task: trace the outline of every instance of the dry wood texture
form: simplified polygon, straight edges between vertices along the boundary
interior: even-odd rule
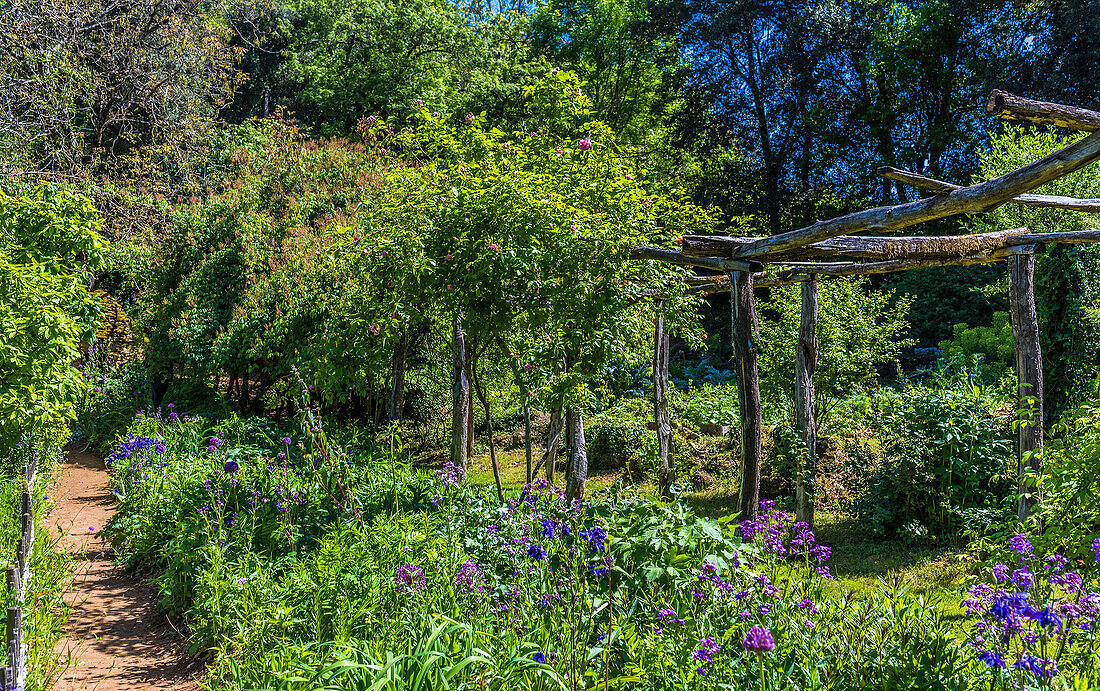
[[[816,369],[818,350],[817,327],[818,308],[817,275],[811,275],[801,285],[801,312],[799,337],[796,356],[796,370],[794,403],[795,423],[804,446],[806,455],[795,475],[796,519],[812,526],[814,519],[813,489],[816,472],[816,446],[817,434],[815,416],[815,393],[813,379]]]
[[[986,113],[996,117],[1024,121],[1042,125],[1052,125],[1087,132],[1100,131],[1100,113],[1093,111],[1066,105],[1031,100],[1013,95],[999,90],[993,90],[986,104]]]
[[[1021,521],[1026,518],[1034,502],[1033,494],[1036,490],[1027,479],[1028,473],[1038,473],[1040,461],[1037,451],[1043,446],[1043,382],[1042,359],[1037,316],[1034,299],[1034,255],[1022,252],[1009,258],[1009,306],[1014,338],[1018,384],[1018,436],[1018,463],[1019,481],[1018,516]]]
[[[1029,230],[1022,228],[970,235],[881,237],[873,236],[841,236],[800,248],[794,252],[769,255],[765,258],[768,263],[785,263],[789,261],[817,259],[898,259],[916,256],[920,258],[961,257],[1000,248],[1014,242],[1014,236],[1027,234]],[[683,246],[685,255],[698,256],[727,256],[743,246],[756,242],[762,238],[718,236],[685,236]]]
[[[759,388],[758,367],[754,335],[756,318],[752,275],[747,272],[731,272],[729,279],[734,287],[731,296],[731,313],[734,359],[734,370],[737,377],[741,432],[742,477],[740,499],[740,520],[750,520],[756,517],[759,501],[760,476],[762,459],[762,412]]]
[[[1020,194],[1009,201],[1026,206],[1053,208],[1089,213],[1100,212],[1100,199],[1083,199],[1054,195],[1028,194]],[[876,169],[876,173],[882,177],[915,187],[920,189],[937,193],[949,192],[962,187],[960,186],[888,166],[884,166]]]
[[[967,213],[986,212],[1046,183],[1080,169],[1100,158],[1100,133],[1095,133],[1027,165],[991,180],[912,202],[888,207],[878,207],[815,223],[807,227],[759,240],[739,248],[732,254],[735,259],[759,258],[765,255],[788,251],[855,231],[885,232],[904,228],[926,221]],[[1026,106],[1031,114],[1046,112],[1064,119],[1065,112],[1050,108],[1053,104],[1017,99],[1016,106]],[[1006,108],[999,112],[1009,113],[1005,117],[1016,117],[1017,110]]]
[[[724,271],[738,270],[744,271],[761,270],[758,263],[739,260],[726,259],[711,257],[692,257],[675,250],[652,247],[637,247],[632,249],[630,255],[632,259],[657,259],[671,264]]]
[[[669,382],[670,337],[665,328],[663,312],[663,302],[659,301],[657,305],[654,333],[653,384],[654,416],[659,455],[658,484],[661,498],[672,500],[670,487],[674,481],[673,470],[670,461],[670,455],[672,443],[672,434],[667,397]]]

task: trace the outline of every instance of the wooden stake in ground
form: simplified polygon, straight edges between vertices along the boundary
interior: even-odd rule
[[[583,500],[588,468],[588,463],[582,415],[577,407],[573,406],[567,409],[567,423],[570,445],[569,456],[568,475],[566,487],[566,495],[568,500]]]
[[[672,499],[670,487],[674,480],[674,473],[670,463],[670,455],[672,443],[672,430],[670,425],[667,396],[669,380],[669,371],[670,337],[666,330],[662,310],[665,302],[658,300],[656,304],[654,339],[653,379],[654,414],[659,455],[659,492],[661,497],[668,500]]]
[[[454,465],[466,469],[468,460],[467,451],[469,411],[471,409],[470,386],[466,373],[466,360],[465,337],[460,318],[455,317],[452,324],[453,334],[452,342],[454,382],[452,400],[452,436],[451,461]]]
[[[814,519],[813,489],[815,478],[817,433],[815,415],[815,391],[813,381],[818,355],[817,323],[818,313],[817,274],[809,276],[801,285],[801,316],[796,358],[795,407],[795,422],[806,453],[795,474],[796,520],[803,521],[812,526]]]
[[[756,346],[753,342],[754,326],[756,320],[752,276],[747,272],[735,271],[730,273],[731,293],[731,313],[734,359],[734,370],[737,378],[741,431],[742,478],[740,500],[740,520],[750,520],[755,518],[759,502],[760,477],[762,458],[762,412],[760,400]]]
[[[1025,479],[1026,475],[1040,470],[1040,454],[1043,443],[1043,375],[1038,323],[1034,297],[1034,247],[1027,248],[1021,247],[1020,252],[1009,257],[1009,305],[1014,338],[1018,384],[1018,464],[1019,482],[1018,519],[1024,521],[1035,502],[1033,494],[1036,490]]]

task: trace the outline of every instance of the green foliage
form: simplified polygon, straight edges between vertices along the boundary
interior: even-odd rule
[[[1096,563],[1090,549],[1094,540],[1100,539],[1100,433],[1097,425],[1100,420],[1100,397],[1095,384],[1088,399],[1066,413],[1051,430],[1043,449],[1039,491],[1040,503],[1035,519],[1042,522],[1043,532],[1035,535],[1035,541],[1045,553],[1057,552],[1075,560],[1080,559],[1087,563]]]
[[[289,4],[296,13],[293,30],[287,32],[291,41],[282,71],[296,86],[295,98],[306,107],[303,115],[324,135],[351,133],[361,119],[375,114],[401,120],[417,113],[422,106],[461,115],[489,111],[498,115],[506,105],[515,104],[521,88],[534,80],[540,63],[530,57],[523,40],[526,19],[520,14],[505,12],[483,16],[471,7],[442,0],[394,2],[387,0],[295,0]]]
[[[25,197],[10,197],[0,192],[0,458],[26,435],[34,435],[56,443],[65,438],[64,425],[73,418],[79,392],[86,386],[83,375],[71,364],[78,360],[80,343],[93,338],[98,310],[96,301],[88,294],[86,270],[97,265],[105,244],[99,236],[97,214],[86,198],[42,187]]]
[[[111,466],[122,506],[109,531],[127,562],[154,568],[167,605],[187,611],[197,650],[216,645],[208,684],[215,689],[555,689],[609,686],[656,690],[738,688],[860,689],[872,674],[899,689],[921,689],[938,678],[951,688],[971,690],[979,668],[938,608],[896,586],[879,588],[860,599],[830,596],[828,583],[794,543],[790,517],[770,512],[758,540],[739,540],[734,520],[699,518],[683,505],[659,503],[617,490],[586,506],[566,502],[556,489],[535,484],[506,508],[478,488],[449,486],[386,455],[345,455],[317,428],[284,444],[263,427],[232,420],[213,430],[200,420],[139,416]],[[769,628],[777,648],[759,658],[742,650],[742,639],[751,624]],[[794,556],[780,559],[772,542],[777,534]],[[694,652],[708,648],[717,645],[707,663]],[[143,453],[135,440],[150,434]]]
[[[1045,404],[1054,419],[1087,395],[1100,353],[1100,248],[1091,245],[1075,246],[1058,245],[1037,257],[1035,270],[1036,300],[1043,352]],[[994,138],[981,158],[981,177],[988,179],[1035,160],[1068,143],[1053,131],[1027,132],[1021,128],[1010,127]],[[987,230],[1024,227],[1035,233],[1098,229],[1094,215],[1059,210],[1005,205],[975,225],[977,229]],[[1037,193],[1086,198],[1100,197],[1100,169],[1090,166],[1036,189]]]
[[[967,324],[956,324],[953,328],[953,336],[951,340],[940,342],[939,347],[942,352],[942,357],[949,361],[972,360],[975,355],[981,356],[981,379],[986,382],[995,382],[1014,370],[1015,362],[1014,338],[1008,312],[994,312],[992,327],[977,327],[969,328]]]
[[[884,291],[869,288],[865,277],[821,281],[818,287],[818,356],[815,383],[818,419],[825,420],[836,403],[856,391],[877,385],[876,366],[896,362],[897,354],[910,343],[900,337],[908,326],[906,320],[910,302]],[[796,351],[801,311],[800,286],[794,285],[773,290],[771,299],[760,304],[760,337],[763,344],[759,355],[761,372],[761,394],[764,399],[783,409],[789,409],[793,395],[792,383],[795,379]]]
[[[999,388],[978,386],[971,372],[961,368],[935,375],[931,382],[911,385],[891,396],[877,423],[882,446],[880,463],[870,471],[865,495],[857,502],[856,511],[871,530],[880,534],[902,531],[912,537],[933,537],[944,532],[979,531],[1001,519],[1006,499],[1013,493],[1015,466],[1010,415],[1013,409],[1004,386]]]

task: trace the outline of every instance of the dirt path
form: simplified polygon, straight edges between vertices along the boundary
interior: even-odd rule
[[[53,492],[57,502],[49,521],[64,533],[60,546],[70,551],[74,558],[75,590],[65,595],[73,607],[68,636],[60,641],[56,649],[64,661],[69,658],[68,667],[55,686],[55,691],[145,689],[181,691],[199,689],[191,677],[202,669],[202,664],[187,659],[183,640],[163,614],[155,611],[155,589],[127,575],[115,566],[99,533],[114,511],[114,502],[109,492],[107,474],[102,460],[88,453],[70,452]]]

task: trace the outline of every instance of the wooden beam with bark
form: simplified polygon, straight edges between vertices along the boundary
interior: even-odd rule
[[[1020,194],[1009,201],[1031,207],[1053,208],[1086,213],[1095,213],[1100,212],[1100,199],[1082,199],[1056,195],[1026,194]],[[882,177],[923,190],[938,193],[944,193],[962,188],[960,186],[888,166],[883,166],[875,170],[877,174]]]
[[[1018,519],[1024,521],[1036,501],[1037,489],[1034,484],[1040,465],[1038,452],[1043,444],[1043,381],[1042,358],[1034,293],[1034,248],[1019,248],[1011,257],[1009,263],[1009,306],[1014,339],[1018,385],[1017,409],[1018,413]]]
[[[754,339],[754,330],[756,319],[752,275],[746,272],[738,271],[730,273],[729,280],[735,286],[731,294],[732,343],[734,354],[734,370],[737,382],[740,418],[742,475],[740,491],[740,520],[753,520],[758,511],[762,455],[762,411],[759,387],[757,345]]]
[[[1100,131],[1090,135],[1036,161],[991,180],[912,202],[891,206],[873,208],[818,222],[806,227],[759,240],[739,248],[731,256],[735,259],[761,259],[766,255],[789,251],[856,231],[886,232],[905,228],[923,222],[956,215],[988,212],[1020,195],[1086,166],[1100,158]],[[1031,113],[1055,112],[1042,102],[1019,99],[1019,103],[1027,103]],[[1066,117],[1062,111],[1057,111],[1062,119]],[[1005,110],[1011,115],[1017,111]]]
[[[760,271],[760,263],[725,258],[705,257],[689,257],[678,251],[669,249],[645,246],[632,248],[630,255],[630,259],[654,259],[677,265],[709,269],[720,271]]]
[[[1032,100],[1013,95],[999,90],[992,90],[986,104],[986,113],[998,118],[1029,122],[1033,124],[1057,126],[1084,132],[1093,132],[1100,131],[1100,113],[1085,109],[1053,103]]]

